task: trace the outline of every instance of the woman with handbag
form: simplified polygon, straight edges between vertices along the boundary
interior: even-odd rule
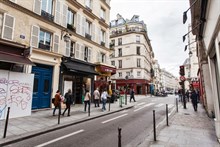
[[[89,105],[87,106],[90,107],[90,103],[91,93],[90,95],[89,90],[86,89],[86,91],[84,101],[84,112],[86,112],[87,104]],[[88,108],[88,109],[89,109],[90,108]]]
[[[62,113],[60,112],[61,106],[61,97],[60,92],[61,91],[57,90],[55,95],[54,106],[55,106],[53,112],[53,116],[55,116],[55,112],[58,107],[59,113]]]

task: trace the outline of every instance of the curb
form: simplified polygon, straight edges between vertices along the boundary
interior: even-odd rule
[[[52,127],[46,130],[44,130],[36,131],[32,133],[28,133],[24,135],[21,135],[17,137],[13,137],[7,140],[7,137],[6,140],[0,141],[0,146],[4,146],[7,145],[23,140],[34,137],[40,135],[60,129],[70,126],[78,124],[84,122],[92,120],[98,118],[112,114],[128,109],[130,109],[134,107],[134,105],[130,106],[124,108],[103,114],[88,118],[84,119],[78,120],[77,121],[72,123],[68,123],[58,126],[50,126]]]

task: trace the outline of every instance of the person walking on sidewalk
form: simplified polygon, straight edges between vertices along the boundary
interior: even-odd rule
[[[90,102],[91,96],[89,92],[90,91],[86,89],[84,100],[84,110],[86,113],[87,105],[88,103],[88,109],[90,109]]]
[[[60,92],[61,91],[57,90],[55,95],[54,106],[53,112],[53,116],[55,116],[55,112],[58,107],[59,114],[60,113],[61,103],[61,97]]]
[[[67,109],[68,111],[67,117],[68,116],[70,116],[70,107],[73,102],[72,93],[71,94],[71,89],[69,89],[67,93],[66,92],[64,97],[65,99],[64,103],[66,104],[66,107],[62,114],[64,117],[64,115]]]
[[[101,95],[102,105],[102,111],[105,111],[106,109],[105,105],[106,106],[107,97],[108,95],[106,90],[105,88]]]
[[[134,89],[132,89],[130,93],[130,103],[133,98],[134,102],[136,102],[134,95],[135,91],[134,93]]]
[[[94,98],[95,107],[99,107],[100,96],[99,89],[100,88],[96,88],[96,89],[93,94]]]
[[[194,89],[191,94],[191,99],[194,110],[195,111],[197,111],[198,104],[198,100],[197,95]]]

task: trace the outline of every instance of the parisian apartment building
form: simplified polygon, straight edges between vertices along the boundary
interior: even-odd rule
[[[33,91],[29,97],[32,97],[31,109],[40,109],[52,107],[51,99],[55,94],[57,90],[60,90],[62,95],[70,88],[73,93],[75,103],[83,103],[82,95],[86,88],[92,92],[97,87],[107,88],[108,84],[107,79],[116,73],[116,67],[112,66],[110,61],[109,56],[112,51],[109,47],[109,30],[110,0],[24,0],[0,0],[0,53],[0,70],[8,71],[6,73],[17,73],[17,79],[22,74],[29,74],[33,75]]]
[[[147,29],[146,25],[143,21],[139,20],[139,15],[134,15],[131,19],[127,19],[123,18],[120,14],[117,14],[116,19],[111,21],[110,26],[110,47],[115,51],[110,55],[111,65],[116,67],[116,74],[111,77],[112,82],[115,83],[114,88],[119,90],[123,90],[125,86],[134,89],[136,94],[148,94],[153,88],[152,80],[153,72],[152,62],[154,57],[154,53],[147,33]]]

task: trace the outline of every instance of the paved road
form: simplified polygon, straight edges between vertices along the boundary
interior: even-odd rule
[[[55,131],[35,137],[12,144],[7,146],[19,147],[22,146],[37,146],[39,147],[46,146],[50,147],[59,146],[88,147],[114,147],[118,146],[118,127],[122,128],[121,135],[122,133],[122,146],[132,147],[137,146],[149,135],[152,130],[153,126],[152,110],[156,110],[156,122],[158,123],[162,121],[165,117],[165,104],[169,104],[169,108],[174,107],[174,96],[168,96],[170,97],[160,98],[157,97],[145,99],[136,103],[135,108],[123,111],[110,115],[95,119],[88,122],[82,123],[64,128],[60,130]]]

